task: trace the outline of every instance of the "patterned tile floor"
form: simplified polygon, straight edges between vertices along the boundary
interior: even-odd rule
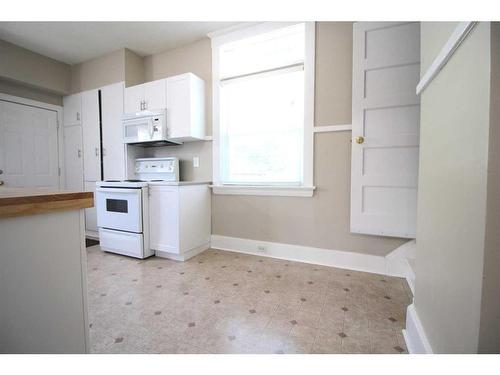
[[[152,257],[144,261],[103,252],[96,246],[88,248],[88,282],[90,333],[92,353],[395,353],[407,353],[401,331],[405,324],[405,310],[411,299],[411,292],[403,279],[367,273],[215,250],[209,250],[186,262],[178,262]]]

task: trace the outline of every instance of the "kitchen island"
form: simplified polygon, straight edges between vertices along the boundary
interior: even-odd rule
[[[89,351],[88,332],[86,278],[86,258],[84,232],[84,209],[93,206],[93,193],[42,189],[29,189],[0,187],[0,353],[85,353]]]

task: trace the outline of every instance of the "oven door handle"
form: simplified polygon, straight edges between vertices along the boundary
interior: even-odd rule
[[[97,189],[96,187],[96,192],[112,193],[114,192],[118,193],[135,194],[140,194],[141,190],[142,189],[138,189],[116,188],[106,188],[98,187]]]

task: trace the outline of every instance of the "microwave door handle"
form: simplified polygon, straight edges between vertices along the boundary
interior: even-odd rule
[[[149,123],[150,138],[152,141],[154,132],[154,127],[152,121],[147,122]]]

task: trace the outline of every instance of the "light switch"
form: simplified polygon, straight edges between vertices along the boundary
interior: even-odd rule
[[[194,156],[193,159],[193,166],[194,168],[198,168],[199,166],[199,158],[198,156]]]

